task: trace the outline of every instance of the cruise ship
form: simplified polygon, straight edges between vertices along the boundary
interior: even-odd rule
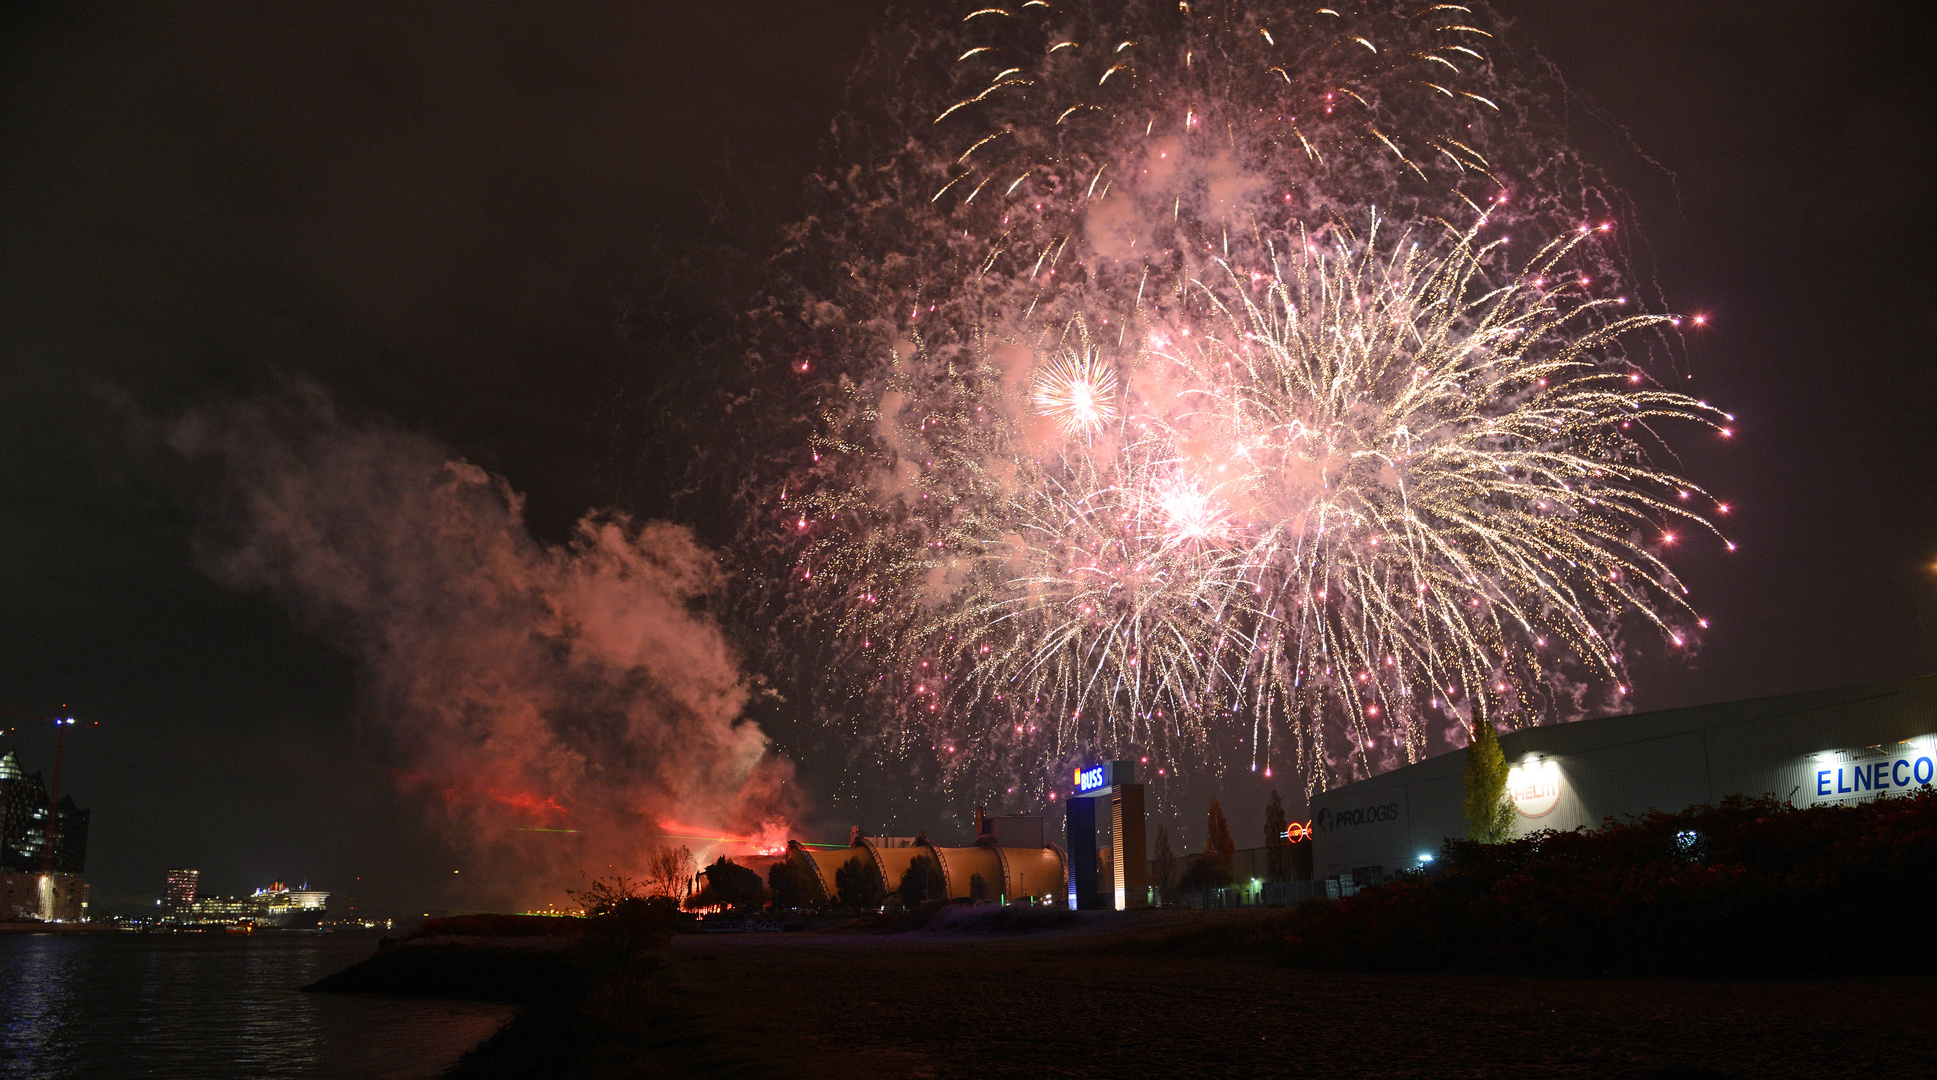
[[[264,889],[259,889],[249,896],[234,897],[212,896],[194,898],[172,920],[184,926],[250,926],[263,929],[315,929],[325,915],[329,893],[323,890],[291,889],[279,881]]]

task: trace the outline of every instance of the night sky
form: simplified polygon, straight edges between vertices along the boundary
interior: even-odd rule
[[[211,892],[306,880],[380,910],[435,902],[464,864],[433,841],[353,717],[353,669],[263,597],[227,591],[196,569],[197,489],[141,432],[201,402],[273,392],[296,375],[325,387],[346,410],[431,436],[525,492],[533,531],[556,541],[589,506],[664,514],[669,470],[636,451],[649,442],[638,346],[621,329],[653,256],[698,236],[719,202],[770,192],[762,211],[784,220],[876,15],[874,4],[810,1],[643,2],[530,8],[343,3],[308,11],[241,5],[11,5],[0,36],[0,710],[99,720],[70,741],[64,788],[93,811],[89,866],[97,906],[127,912],[152,903],[166,866],[199,866]],[[1701,543],[1673,563],[1714,628],[1691,659],[1647,648],[1634,664],[1636,706],[1650,709],[1900,678],[1937,670],[1937,349],[1937,160],[1933,17],[1924,7],[1595,1],[1505,5],[1571,86],[1571,138],[1635,200],[1662,293],[1676,310],[1710,318],[1688,341],[1686,389],[1737,414],[1735,440],[1680,439],[1683,471],[1728,502],[1733,556]],[[16,739],[29,770],[52,764],[51,728],[22,720]],[[1260,792],[1230,797],[1233,821],[1254,819]]]

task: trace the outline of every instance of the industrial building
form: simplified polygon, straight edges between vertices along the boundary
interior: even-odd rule
[[[977,843],[963,847],[941,847],[928,842],[925,836],[897,837],[853,835],[847,848],[817,850],[790,841],[788,859],[796,868],[814,903],[832,903],[840,891],[835,876],[842,866],[855,859],[873,867],[887,892],[893,893],[915,859],[931,858],[946,884],[947,898],[1012,902],[1030,897],[1037,903],[1061,902],[1067,887],[1067,863],[1062,849],[1045,842],[1043,818],[1031,816],[987,816],[977,809]]]
[[[1604,820],[1718,802],[1728,795],[1773,796],[1800,806],[1864,800],[1931,787],[1937,769],[1937,675],[1904,681],[1581,721],[1502,734],[1518,833],[1600,827]],[[1448,839],[1466,837],[1464,753],[1452,752],[1325,792],[1311,800],[1314,874],[1347,885],[1368,883],[1429,861]]]

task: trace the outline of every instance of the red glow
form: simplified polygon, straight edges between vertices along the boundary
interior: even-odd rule
[[[774,820],[763,823],[756,832],[745,834],[725,833],[720,829],[686,824],[661,818],[657,823],[667,836],[717,843],[739,849],[732,854],[754,854],[768,856],[784,855],[787,850],[789,827],[786,821]]]
[[[549,797],[542,797],[526,792],[515,792],[507,793],[494,788],[486,789],[486,794],[496,802],[539,819],[548,819],[554,814],[563,815],[566,811],[564,807]],[[447,800],[456,797],[457,789],[449,789],[446,793]]]

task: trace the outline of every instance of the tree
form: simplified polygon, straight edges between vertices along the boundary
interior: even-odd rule
[[[641,892],[643,884],[623,875],[607,879],[593,879],[589,887],[582,892],[568,891],[568,896],[579,903],[589,918],[586,933],[587,944],[597,956],[622,963],[629,963],[647,952],[668,943],[680,918],[676,905],[665,896],[646,897]]]
[[[1473,738],[1467,749],[1464,771],[1465,795],[1464,811],[1469,824],[1469,838],[1484,843],[1500,843],[1511,837],[1517,811],[1506,795],[1508,769],[1495,732],[1490,722],[1482,720],[1474,724]]]
[[[970,875],[969,884],[969,898],[973,901],[979,902],[989,898],[989,890],[987,882],[980,873],[976,872]]]
[[[765,899],[765,890],[757,872],[734,863],[723,854],[717,861],[701,872],[706,882],[705,886],[686,902],[690,907],[752,908],[761,906]]]
[[[813,893],[793,859],[790,858],[773,864],[769,871],[767,882],[771,905],[776,910],[789,910],[806,906]]]
[[[911,862],[899,881],[898,891],[904,905],[911,908],[930,900],[946,900],[947,884],[941,868],[931,857],[918,857]]]
[[[1201,892],[1229,886],[1233,880],[1230,863],[1219,860],[1216,855],[1206,852],[1191,858],[1183,873],[1179,886],[1180,892]]]
[[[593,878],[584,891],[566,890],[567,896],[580,905],[583,912],[588,916],[595,916],[609,912],[624,901],[643,898],[642,883],[623,875],[617,875],[610,878]]]
[[[1274,882],[1290,881],[1292,877],[1292,847],[1285,835],[1288,821],[1282,799],[1274,788],[1265,811],[1264,827],[1267,859],[1267,879]]]
[[[835,871],[835,882],[840,903],[851,908],[880,908],[885,898],[885,888],[880,875],[872,860],[859,854],[850,858]]]
[[[683,846],[657,846],[648,858],[645,885],[651,895],[671,898],[675,903],[682,902],[690,894],[697,869],[690,849]]]
[[[1157,825],[1155,840],[1155,852],[1150,864],[1152,883],[1157,887],[1161,903],[1171,900],[1171,891],[1176,882],[1178,870],[1178,861],[1165,825],[1161,820]]]
[[[1222,869],[1225,880],[1229,880],[1235,855],[1236,847],[1219,801],[1214,798],[1209,803],[1206,840],[1204,855],[1214,859]]]

